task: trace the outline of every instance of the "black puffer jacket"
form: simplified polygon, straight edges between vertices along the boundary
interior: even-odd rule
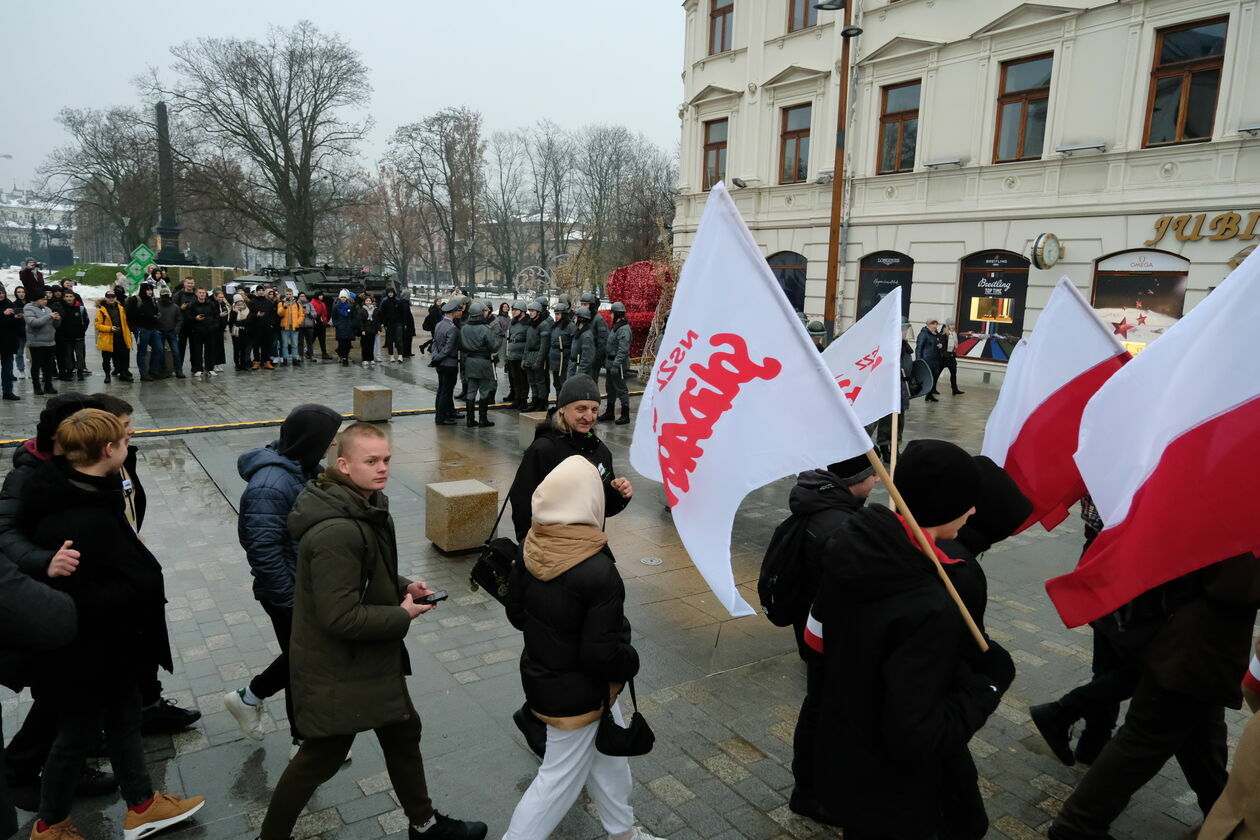
[[[825,470],[812,470],[799,474],[797,483],[789,494],[789,509],[793,515],[809,517],[803,551],[808,575],[813,591],[817,593],[821,578],[821,568],[825,559],[824,548],[827,542],[857,510],[864,506],[866,500],[852,495],[837,476]],[[807,661],[816,660],[821,656],[804,642],[803,635],[807,616],[803,615],[793,625],[801,658]]]
[[[18,345],[18,338],[25,335],[23,321],[15,316],[21,313],[21,308],[14,300],[7,298],[0,302],[0,354],[16,354]]]
[[[509,492],[512,510],[512,518],[517,540],[523,539],[531,525],[531,498],[534,491],[549,472],[571,455],[581,455],[599,467],[604,482],[606,516],[613,516],[625,509],[629,502],[609,485],[615,476],[611,453],[607,446],[592,432],[582,435],[561,432],[553,426],[554,410],[547,421],[538,425],[533,443],[526,449]]]
[[[100,695],[101,686],[137,684],[154,665],[173,670],[165,619],[164,581],[161,566],[126,520],[121,476],[93,477],[74,470],[62,457],[40,465],[28,480],[24,498],[36,543],[52,550],[71,539],[81,556],[75,574],[50,580],[50,585],[71,595],[79,615],[78,633],[73,643],[40,659],[35,684],[44,690],[55,691],[77,703]],[[56,498],[59,505],[49,509],[44,500]]]
[[[956,755],[996,708],[1006,685],[998,685],[958,652],[968,640],[966,626],[932,566],[911,541],[899,517],[880,505],[858,510],[828,544],[820,598],[826,612],[825,666],[826,676],[818,750],[818,794],[834,806],[846,828],[883,837],[913,840],[935,836],[940,826],[943,803],[942,775],[945,760]]]
[[[631,628],[623,613],[625,588],[610,554],[604,549],[551,580],[541,581],[528,572],[523,561],[515,564],[509,590],[508,616],[513,625],[524,632],[525,647],[521,659],[522,682],[531,710],[548,717],[576,717],[600,708],[610,683],[624,683],[638,674],[639,657],[630,643]]]

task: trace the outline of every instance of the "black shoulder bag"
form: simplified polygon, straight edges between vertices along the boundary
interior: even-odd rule
[[[637,701],[633,680],[629,680],[628,685],[634,709],[629,725],[623,728],[615,722],[607,696],[604,702],[603,711],[596,737],[596,749],[602,754],[610,756],[640,756],[649,753],[654,746],[655,736],[647,721],[638,710]]]
[[[496,538],[497,529],[505,510],[510,496],[506,496],[491,531],[483,547],[470,572],[470,586],[473,591],[483,588],[502,605],[506,606],[509,579],[511,571],[519,552],[517,544],[510,538]]]

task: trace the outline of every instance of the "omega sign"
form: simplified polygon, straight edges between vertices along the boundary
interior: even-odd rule
[[[1212,241],[1233,239],[1248,240],[1260,238],[1256,228],[1260,221],[1260,211],[1252,211],[1248,213],[1245,224],[1241,214],[1230,211],[1215,215],[1207,222],[1208,214],[1204,213],[1193,215],[1187,214],[1175,216],[1169,215],[1161,216],[1155,223],[1155,237],[1143,244],[1148,247],[1156,246],[1171,231],[1179,242],[1198,241],[1206,238]]]

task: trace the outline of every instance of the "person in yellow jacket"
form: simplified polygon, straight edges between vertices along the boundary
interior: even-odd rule
[[[125,312],[117,299],[115,288],[106,290],[104,299],[98,302],[95,319],[96,345],[102,356],[106,383],[110,382],[111,360],[114,373],[120,380],[129,382],[134,379],[129,370],[130,350],[132,343],[132,338],[127,322]]]
[[[281,332],[281,350],[282,364],[287,365],[292,364],[296,366],[301,364],[297,343],[298,331],[301,327],[305,317],[305,313],[300,304],[294,297],[293,289],[286,289],[283,298],[277,305],[277,313],[279,320]]]

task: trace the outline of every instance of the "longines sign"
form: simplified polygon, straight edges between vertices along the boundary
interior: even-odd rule
[[[1260,239],[1257,228],[1260,223],[1260,211],[1249,211],[1244,224],[1244,217],[1238,213],[1230,211],[1215,215],[1207,222],[1208,214],[1202,213],[1194,215],[1161,216],[1155,223],[1155,237],[1143,243],[1148,247],[1156,246],[1170,231],[1181,242],[1208,239],[1212,241],[1235,239],[1243,240]]]

